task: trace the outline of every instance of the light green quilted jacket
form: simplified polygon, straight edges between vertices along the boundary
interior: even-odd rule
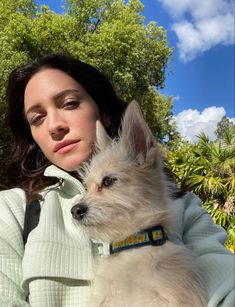
[[[91,243],[82,229],[73,221],[70,211],[71,207],[79,201],[85,191],[79,181],[55,166],[50,166],[46,171],[45,175],[63,178],[63,185],[43,191],[44,200],[41,205],[41,212],[38,226],[30,233],[24,249],[22,238],[25,206],[25,193],[20,189],[13,189],[0,192],[0,307],[19,307],[23,306],[42,307],[85,307],[89,296],[89,283],[92,278],[92,260],[107,252],[107,247]],[[177,243],[188,245],[197,255],[205,276],[209,298],[208,307],[222,306],[227,307],[234,307],[234,256],[222,246],[227,237],[225,231],[213,223],[209,215],[201,208],[199,199],[193,193],[189,193],[173,202],[173,208],[175,212],[174,233],[171,239]]]

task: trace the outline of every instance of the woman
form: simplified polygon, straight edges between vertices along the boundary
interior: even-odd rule
[[[76,174],[76,168],[90,157],[95,139],[95,122],[99,118],[112,138],[117,135],[121,117],[126,105],[118,99],[112,87],[102,74],[92,67],[71,57],[59,55],[47,55],[13,71],[9,79],[7,91],[8,113],[8,122],[15,139],[15,149],[8,175],[17,187],[0,192],[0,204],[1,208],[0,229],[0,306],[70,306],[86,306],[89,295],[89,284],[92,277],[92,259],[107,253],[104,245],[90,242],[81,228],[72,222],[70,209],[83,197],[84,189]],[[227,234],[220,228],[212,223],[210,216],[200,207],[200,201],[192,192],[175,199],[175,218],[174,233],[171,239],[179,244],[186,244],[195,252],[205,274],[209,299],[209,306],[234,306],[233,277],[233,256],[222,246]],[[41,210],[39,223],[30,233],[25,247],[22,236],[26,204],[35,198],[40,199]]]

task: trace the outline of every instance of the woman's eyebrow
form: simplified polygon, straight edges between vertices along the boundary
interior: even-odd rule
[[[65,90],[64,90],[60,92],[53,97],[55,101],[59,100],[65,96],[66,95],[70,93],[79,93],[80,95],[80,91],[77,89],[67,89]]]
[[[29,109],[25,112],[26,118],[27,116],[30,112],[34,112],[39,109],[40,109],[40,104],[36,104],[32,106],[28,108]]]

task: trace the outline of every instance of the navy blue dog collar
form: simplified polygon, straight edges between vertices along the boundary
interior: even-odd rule
[[[133,248],[137,248],[143,246],[151,245],[158,246],[163,245],[168,239],[167,235],[164,229],[160,226],[157,226],[135,233],[132,235],[121,241],[116,241],[111,243],[110,246],[110,254],[112,254],[125,250]]]

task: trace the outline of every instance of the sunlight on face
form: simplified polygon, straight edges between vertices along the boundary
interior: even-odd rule
[[[26,117],[29,123],[32,135],[35,141],[41,149],[49,161],[67,171],[74,171],[79,165],[90,157],[95,139],[95,134],[96,120],[99,119],[99,113],[97,105],[81,85],[64,72],[57,69],[50,69],[46,68],[35,74],[29,81],[25,89],[24,104]]]

